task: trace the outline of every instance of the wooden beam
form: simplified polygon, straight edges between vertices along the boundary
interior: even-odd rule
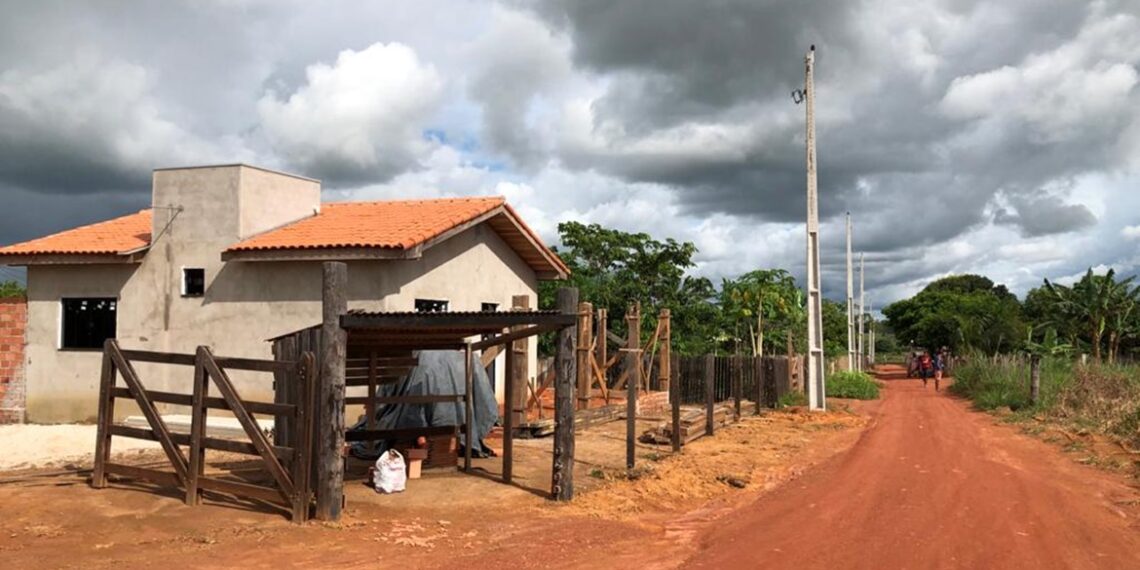
[[[515,360],[513,383],[515,388],[512,400],[506,400],[509,406],[509,410],[513,417],[513,425],[517,427],[526,421],[526,415],[528,391],[533,391],[534,389],[529,380],[529,348],[532,341],[528,338],[522,338],[512,342],[510,349]],[[531,299],[529,295],[514,295],[512,299],[512,311],[527,311],[530,307]],[[541,402],[537,402],[539,409],[539,415],[542,417]]]
[[[626,424],[626,467],[631,470],[635,467],[636,421],[636,413],[640,376],[638,370],[641,364],[640,341],[640,308],[639,304],[634,304],[627,312],[626,317],[628,333],[628,340],[626,348],[626,369],[629,374],[627,379]]]
[[[113,340],[109,339],[105,342],[102,361],[97,422],[97,428],[94,463],[91,485],[95,488],[104,488],[107,482],[105,466],[109,462],[111,449],[111,439],[110,428],[113,422],[114,408],[114,399],[111,395],[111,391],[115,384],[116,370],[111,356]]]
[[[714,435],[714,416],[715,396],[714,392],[715,376],[715,357],[710,354],[705,356],[704,367],[704,379],[706,394],[706,434],[710,436]]]
[[[316,517],[321,520],[336,521],[340,519],[344,493],[344,464],[342,455],[345,439],[344,413],[345,367],[347,334],[340,324],[347,311],[346,289],[347,285],[347,266],[340,262],[325,262],[323,266],[322,297],[321,361],[320,400],[317,418],[318,434],[317,448],[318,480],[316,499]]]
[[[534,325],[521,328],[516,328],[508,333],[500,335],[484,340],[479,341],[471,344],[472,350],[482,350],[483,348],[500,346],[507,343],[563,328],[566,325],[547,324],[543,325]]]
[[[465,384],[464,401],[465,407],[464,420],[463,424],[465,428],[464,471],[469,473],[471,470],[472,452],[472,448],[474,444],[473,429],[474,424],[473,371],[474,367],[472,345],[468,344],[464,352],[465,358]]]
[[[595,343],[596,355],[596,359],[595,366],[601,368],[602,384],[605,384],[605,373],[609,366],[608,359],[608,311],[604,307],[597,310]],[[609,402],[607,395],[607,405]]]
[[[576,363],[577,409],[582,410],[590,408],[592,379],[593,375],[590,365],[593,310],[591,303],[587,302],[580,302],[578,308]]]
[[[665,308],[660,311],[658,321],[661,333],[660,342],[660,356],[659,367],[660,389],[663,391],[670,391],[672,375],[671,372],[672,358],[671,341],[671,312],[669,308]]]
[[[681,391],[679,358],[674,356],[674,362],[671,362],[669,368],[672,374],[669,393],[671,405],[672,417],[672,424],[671,441],[673,452],[678,454],[681,450],[680,422],[681,400]]]
[[[575,437],[574,433],[575,415],[573,395],[576,372],[576,327],[567,327],[559,332],[554,365],[556,377],[555,384],[555,422],[554,449],[552,463],[552,499],[560,501],[570,501],[574,494],[573,474],[575,450]],[[557,295],[557,307],[560,313],[569,316],[575,316],[578,309],[578,290],[574,288],[560,288]]]

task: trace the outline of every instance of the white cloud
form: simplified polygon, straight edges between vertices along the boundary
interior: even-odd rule
[[[1130,240],[1135,240],[1140,239],[1140,225],[1130,225],[1125,227],[1121,229],[1120,234],[1123,237]]]
[[[317,176],[334,171],[340,176],[357,176],[361,179],[385,179],[416,166],[430,151],[432,145],[421,134],[440,103],[445,83],[432,65],[421,62],[414,51],[405,45],[376,43],[361,51],[346,50],[341,52],[333,65],[317,62],[306,69],[307,83],[283,101],[275,92],[268,92],[257,105],[263,128],[274,149],[296,168]]]

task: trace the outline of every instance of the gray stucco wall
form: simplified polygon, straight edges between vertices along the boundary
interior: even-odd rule
[[[269,338],[318,323],[321,317],[321,266],[319,262],[221,262],[220,252],[238,240],[243,227],[276,228],[279,216],[304,214],[305,210],[279,211],[262,217],[238,215],[223,202],[244,186],[226,172],[193,168],[192,180],[163,181],[161,171],[156,172],[155,202],[184,207],[171,224],[155,222],[157,239],[140,264],[104,265],[33,265],[28,268],[28,325],[26,334],[27,416],[29,422],[52,423],[92,420],[96,414],[101,352],[59,350],[62,297],[118,297],[117,338],[123,348],[192,353],[198,345],[209,345],[217,355],[271,358]],[[490,228],[481,224],[429,249],[417,260],[367,261],[349,262],[349,308],[412,311],[415,298],[447,299],[452,310],[478,310],[485,301],[508,309],[513,295],[529,294],[533,307],[537,302],[537,279],[533,270]],[[184,367],[139,364],[137,369],[147,388],[189,393],[192,371]],[[271,374],[233,373],[233,378],[244,398],[272,400]],[[203,297],[181,296],[182,267],[205,268],[207,288]],[[270,192],[256,188],[243,193],[245,211],[255,199],[274,200]],[[117,401],[116,417],[138,413],[129,402]],[[528,375],[535,375],[537,349],[532,341]],[[300,182],[293,189],[309,198],[311,189]],[[496,385],[501,394],[502,366],[500,361]]]

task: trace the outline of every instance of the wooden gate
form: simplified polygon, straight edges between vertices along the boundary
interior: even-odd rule
[[[310,465],[312,458],[312,412],[315,408],[317,370],[312,352],[302,353],[298,359],[290,361],[216,357],[208,347],[200,346],[194,355],[121,349],[114,339],[105,342],[100,389],[96,448],[92,487],[106,487],[108,475],[140,479],[184,489],[186,505],[199,505],[202,491],[213,491],[271,502],[283,502],[295,522],[307,521],[312,495]],[[241,399],[226,370],[241,370],[273,373],[279,377],[290,377],[298,390],[297,402],[288,404],[248,401]],[[259,456],[272,479],[274,486],[263,486],[205,475],[205,453],[209,449]],[[158,470],[110,462],[112,435],[156,441],[161,445],[172,470]],[[191,394],[147,390],[133,365],[134,361],[193,367],[193,389]],[[207,409],[232,411],[249,441],[215,438],[206,435]],[[301,426],[290,446],[273,445],[259,427],[252,414],[263,414],[289,418],[293,426]],[[155,402],[191,407],[190,434],[172,433],[155,407]],[[113,424],[115,399],[133,399],[150,425],[148,429]],[[221,396],[209,396],[211,383]],[[116,384],[121,375],[126,387]],[[189,455],[185,454],[180,446],[188,447]]]

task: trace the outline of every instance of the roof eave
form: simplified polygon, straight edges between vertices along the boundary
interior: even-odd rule
[[[221,261],[252,262],[311,261],[347,261],[370,260],[400,260],[417,259],[422,257],[422,249],[419,245],[411,248],[351,247],[306,248],[288,248],[245,250],[228,250],[221,253]]]
[[[141,262],[148,248],[142,248],[134,251],[119,253],[64,253],[50,254],[46,253],[26,254],[0,254],[0,265],[20,266],[43,265],[81,265],[104,264],[136,264]]]

